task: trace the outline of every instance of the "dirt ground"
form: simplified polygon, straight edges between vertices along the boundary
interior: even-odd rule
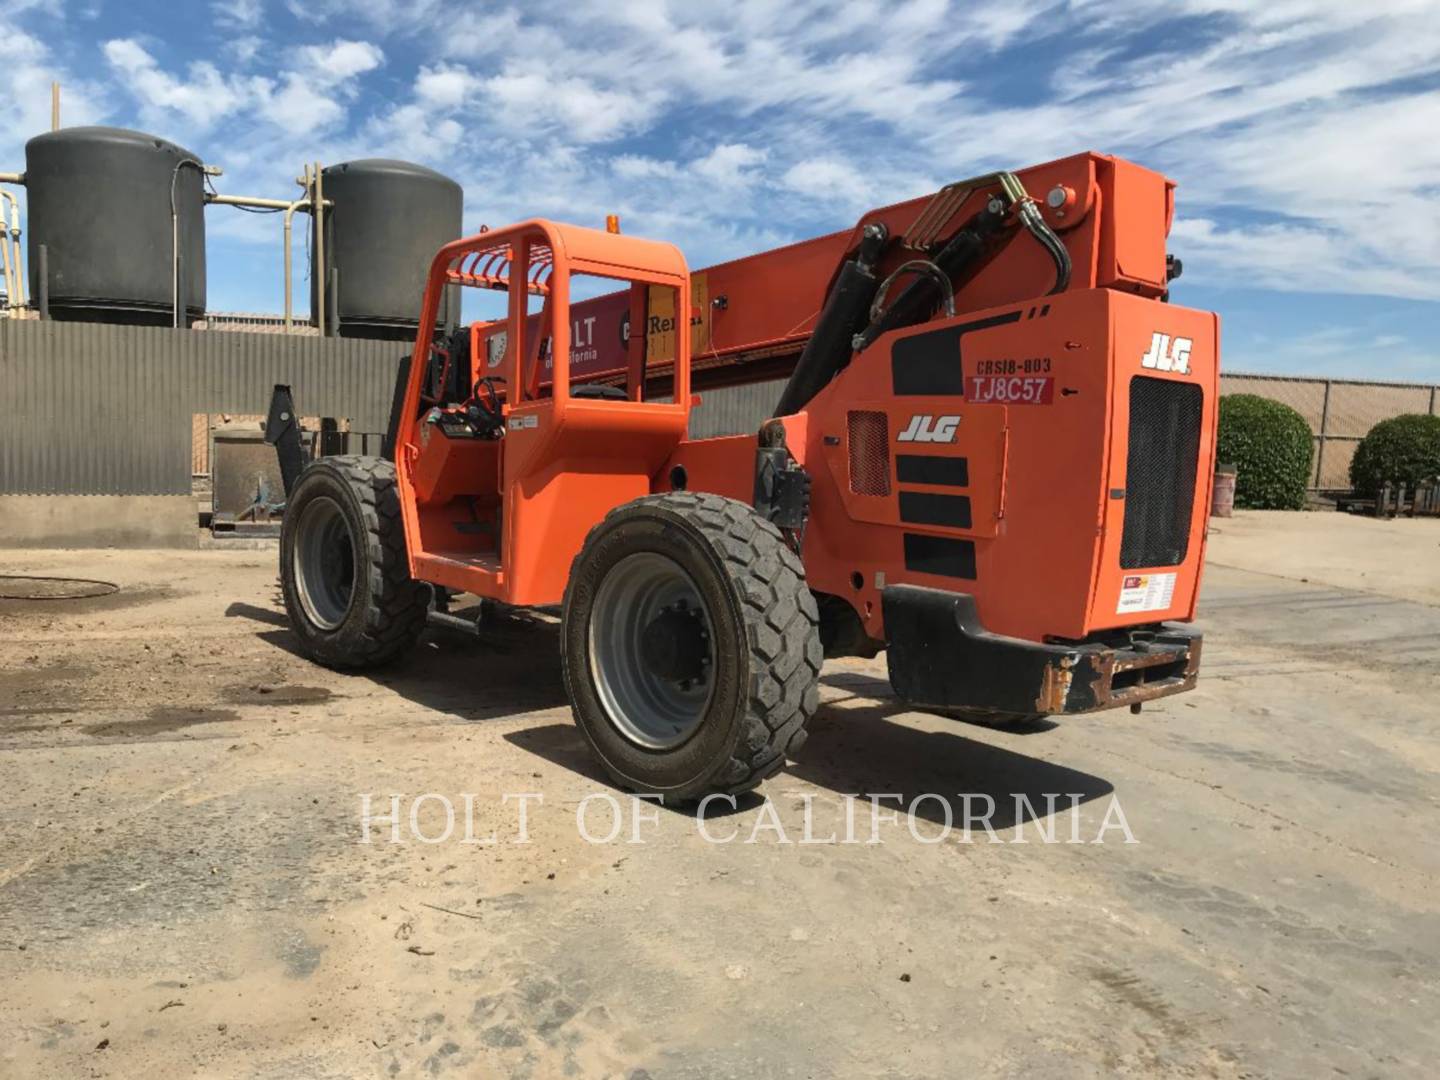
[[[352,1077],[369,1076],[717,1078],[1017,1076],[1431,1076],[1440,1047],[1440,849],[1434,840],[1440,789],[1440,521],[1376,523],[1334,515],[1244,515],[1218,524],[1204,596],[1205,661],[1199,690],[1144,709],[997,731],[907,711],[890,698],[882,661],[827,664],[823,707],[798,758],[757,797],[706,819],[636,807],[602,782],[571,723],[560,685],[555,625],[540,618],[494,625],[481,640],[431,633],[409,664],[378,676],[338,676],[298,658],[279,601],[273,551],[0,552],[0,574],[86,575],[122,586],[102,599],[0,602],[0,1077]],[[994,797],[993,835],[961,832],[962,795]],[[916,817],[874,820],[867,796],[894,794]]]

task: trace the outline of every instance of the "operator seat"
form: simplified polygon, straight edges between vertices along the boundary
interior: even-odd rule
[[[628,395],[624,389],[620,387],[594,383],[583,383],[574,385],[570,389],[570,397],[580,399],[593,399],[623,401],[628,400]]]

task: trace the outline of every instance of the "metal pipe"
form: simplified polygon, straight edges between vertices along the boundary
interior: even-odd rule
[[[4,285],[6,293],[6,308],[13,310],[17,307],[16,288],[16,271],[12,263],[12,239],[3,204],[0,204],[0,262],[3,262]],[[0,200],[13,202],[13,198],[8,191],[0,190]]]
[[[325,256],[325,220],[323,190],[323,177],[320,164],[317,160],[314,164],[313,177],[314,181],[312,222],[314,222],[316,240],[315,247],[315,266],[311,268],[312,278],[316,283],[317,293],[315,309],[315,316],[320,336],[324,338],[326,331],[326,286],[327,267]]]
[[[15,280],[14,289],[11,295],[14,308],[24,308],[27,284],[24,274],[22,251],[20,241],[22,234],[20,205],[15,196],[8,191],[0,190],[0,198],[10,203],[11,213],[8,229],[8,244],[13,244],[13,252],[10,256],[11,269]]]
[[[338,268],[331,268],[328,273],[326,307],[327,322],[331,336],[338,336],[339,330],[338,293]]]
[[[306,200],[310,205],[311,230],[307,242],[307,266],[310,270],[307,274],[307,281],[313,272],[315,245],[315,230],[317,226],[317,216],[314,212],[314,189],[311,163],[304,164],[302,184]],[[311,294],[307,299],[307,324],[314,324],[314,291],[312,287]]]
[[[11,183],[24,185],[26,181],[24,172],[0,172],[0,183]]]
[[[61,124],[60,119],[61,115],[60,110],[60,83],[57,81],[53,81],[51,87],[51,111],[52,131],[59,130]]]
[[[215,193],[209,193],[204,197],[207,204],[249,207],[272,210],[284,210],[295,204],[287,200],[245,196],[226,195]]]
[[[1331,380],[1326,379],[1324,385],[1320,430],[1317,437],[1317,447],[1315,457],[1315,468],[1314,473],[1315,487],[1319,488],[1323,481],[1324,454],[1329,434],[1328,424],[1331,396]]]
[[[283,236],[284,286],[284,325],[287,331],[291,329],[293,322],[292,270],[292,225],[294,212],[298,209],[308,209],[311,201],[307,198],[302,198],[287,205],[284,215]]]
[[[283,211],[284,309],[284,324],[288,331],[293,325],[293,280],[292,259],[293,215],[298,210],[312,210],[312,202],[309,196],[294,200],[275,199],[259,197],[226,195],[211,193],[206,195],[206,205],[246,207],[267,210]],[[307,180],[301,180],[301,186],[308,188],[308,169],[307,165]]]
[[[37,247],[37,264],[38,279],[37,304],[40,320],[50,320],[49,305],[48,254],[47,245],[42,244]]]
[[[28,285],[24,269],[24,253],[21,241],[23,232],[21,211],[19,202],[14,195],[8,192],[3,192],[4,197],[8,200],[11,206],[10,239],[13,244],[12,265],[16,279],[15,298],[17,308],[25,306]]]
[[[172,172],[170,197],[172,221],[172,328],[179,328],[183,317],[180,308],[180,264],[178,210],[176,195],[176,187],[180,170],[187,165],[192,165],[204,173],[205,167],[201,162],[193,158],[185,158],[178,162]]]
[[[15,311],[16,305],[14,272],[11,263],[11,244],[8,234],[4,228],[3,214],[0,214],[0,261],[3,261],[3,269],[4,285],[6,293],[6,308],[11,311]]]
[[[185,291],[184,272],[184,266],[185,262],[183,254],[178,254],[175,262],[176,278],[176,293],[174,304],[176,311],[180,313],[180,321],[177,325],[188,325],[188,315],[186,311],[188,304],[188,298]]]

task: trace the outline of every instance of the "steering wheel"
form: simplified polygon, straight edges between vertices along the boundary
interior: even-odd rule
[[[470,400],[465,410],[472,423],[487,437],[495,438],[503,434],[504,426],[502,406],[496,384],[506,382],[503,376],[484,376],[475,383]]]

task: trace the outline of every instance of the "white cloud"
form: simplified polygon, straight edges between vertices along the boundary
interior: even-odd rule
[[[152,110],[178,113],[196,127],[203,129],[245,107],[251,91],[244,81],[226,79],[213,64],[203,61],[190,64],[186,78],[178,78],[161,70],[152,55],[134,39],[116,39],[105,43],[102,49],[107,61],[143,105]]]
[[[1347,378],[1368,377],[1430,382],[1437,377],[1435,354],[1405,336],[1396,334],[1375,334],[1366,326],[1323,321],[1307,332],[1282,335],[1256,335],[1249,340],[1226,343],[1223,365],[1233,371],[1282,374],[1299,371],[1311,375]]]
[[[415,82],[415,94],[423,103],[442,109],[452,109],[461,106],[475,89],[478,83],[476,77],[462,67],[441,66],[421,68]]]
[[[455,7],[454,0],[367,0],[362,5],[350,0],[286,0],[285,6],[291,15],[301,22],[316,25],[329,24],[336,21],[351,24],[362,21],[377,30],[403,34],[427,30],[432,19],[448,12],[453,15]]]
[[[593,0],[536,0],[522,8],[437,13],[441,48],[453,61],[422,70],[415,103],[429,115],[471,106],[476,114],[458,117],[475,136],[521,141],[514,155],[554,159],[550,143],[599,149],[642,133],[651,147],[681,121],[668,149],[583,155],[572,169],[546,171],[545,188],[574,184],[563,205],[632,203],[645,221],[661,221],[674,208],[688,246],[725,251],[737,218],[760,230],[772,219],[792,236],[844,225],[860,209],[933,190],[939,183],[995,166],[1017,167],[1093,147],[1163,169],[1179,181],[1181,223],[1175,239],[1194,280],[1232,280],[1247,274],[1270,288],[1372,291],[1407,296],[1435,295],[1424,267],[1440,264],[1440,219],[1433,191],[1440,141],[1417,146],[1415,131],[1440,127],[1436,93],[1391,86],[1395,80],[1440,73],[1440,27],[1422,0],[1381,0],[1358,8],[1314,0],[1137,0],[1121,9],[1101,0],[1007,3],[734,0],[721,21],[699,8]],[[1036,62],[1029,82],[997,99],[989,71],[993,50],[1040,39],[1062,59],[1050,69]],[[1272,219],[1265,227],[1239,227],[1236,209]],[[1143,32],[1171,44],[1137,51],[1134,37]],[[1184,34],[1154,34],[1178,17],[1192,18]],[[494,172],[475,175],[490,200],[497,198]],[[506,196],[534,199],[538,185],[529,179]],[[1286,272],[1295,252],[1310,260],[1303,272]],[[755,156],[727,164],[729,145]],[[499,64],[499,72],[477,80],[471,73]]]
[[[0,171],[23,170],[23,144],[30,137],[50,128],[51,81],[62,82],[62,121],[72,125],[94,123],[106,118],[101,104],[105,93],[89,79],[78,76],[58,62],[40,39],[12,25],[0,38]],[[23,200],[23,188],[14,192]]]
[[[1230,287],[1243,280],[1250,287],[1289,291],[1327,292],[1349,291],[1416,299],[1440,300],[1440,282],[1431,275],[1412,273],[1408,268],[1377,260],[1373,244],[1358,246],[1349,233],[1308,223],[1295,223],[1223,226],[1207,218],[1181,217],[1173,227],[1170,248],[1183,254],[1187,281]],[[1336,282],[1343,282],[1348,288],[1338,291]]]
[[[383,146],[385,154],[408,160],[430,160],[437,154],[446,153],[459,143],[464,134],[464,126],[452,118],[434,114],[420,104],[408,103],[397,107],[389,114],[372,122],[367,131],[371,146]],[[366,154],[375,152],[365,149]]]
[[[242,67],[248,65],[259,56],[265,44],[262,38],[255,35],[242,35],[230,39],[225,46],[225,51]]]
[[[220,120],[243,122],[252,113],[289,135],[302,136],[343,121],[348,111],[343,103],[354,96],[356,78],[381,66],[384,52],[369,42],[338,39],[327,45],[307,45],[293,51],[292,66],[275,77],[252,75],[224,75],[209,60],[190,63],[183,78],[162,70],[154,56],[136,39],[115,39],[105,43],[102,50],[111,67],[142,105],[142,119],[148,126],[167,128],[178,119],[186,129],[181,135],[201,134],[213,129]]]
[[[211,0],[210,8],[217,25],[228,30],[252,31],[260,27],[264,17],[264,0]]]
[[[625,180],[638,180],[677,177],[681,172],[679,166],[673,161],[633,155],[621,155],[612,160],[612,168],[616,175]]]
[[[376,69],[384,62],[384,54],[379,47],[369,42],[341,39],[337,39],[328,45],[312,45],[302,47],[299,51],[301,67],[307,70],[312,78],[326,85],[336,85]]]
[[[835,200],[851,206],[871,203],[873,196],[871,185],[854,167],[833,158],[820,158],[796,162],[780,178],[780,183],[792,191],[813,199]]]
[[[598,223],[606,212],[623,213],[627,230],[676,238],[697,264],[850,224],[857,213],[996,166],[1019,167],[1093,147],[1163,170],[1180,184],[1174,250],[1187,260],[1187,281],[1252,282],[1262,288],[1357,291],[1435,300],[1440,252],[1440,142],[1423,134],[1440,128],[1440,23],[1431,0],[1373,0],[1361,6],[1322,0],[973,0],[731,0],[721,17],[702,5],[621,0],[505,0],[483,5],[425,0],[292,0],[299,38],[282,49],[261,0],[210,0],[226,40],[193,63],[149,38],[112,41],[109,69],[140,105],[135,121],[199,147],[223,133],[225,162],[252,162],[255,178],[293,175],[296,160],[389,154],[424,161],[458,177],[492,223],[537,212]],[[0,65],[0,89],[25,64],[35,86],[51,65],[43,56]],[[25,90],[28,111],[43,115],[46,91]]]
[[[306,135],[321,127],[338,123],[346,115],[343,106],[322,91],[314,82],[292,73],[286,76],[277,87],[266,86],[257,103],[260,114],[277,127],[292,135]]]
[[[63,13],[63,8],[60,0],[11,0],[7,5],[7,15],[13,18],[34,11],[41,11],[52,17],[60,17]]]
[[[769,155],[766,151],[741,143],[725,143],[717,146],[706,155],[695,162],[692,167],[696,174],[714,183],[734,185],[749,185],[761,178],[757,167],[763,164]]]
[[[385,56],[378,47],[368,42],[338,39],[329,44],[305,46],[295,52],[295,68],[284,73],[277,85],[265,80],[257,89],[257,106],[261,115],[292,136],[305,136],[324,128],[342,125],[348,114],[346,103],[356,94],[355,78],[381,66]]]
[[[557,133],[567,139],[583,143],[604,142],[621,136],[653,120],[659,95],[639,88],[608,89],[582,76],[512,64],[499,74],[482,81],[481,92],[497,126],[535,136]]]

